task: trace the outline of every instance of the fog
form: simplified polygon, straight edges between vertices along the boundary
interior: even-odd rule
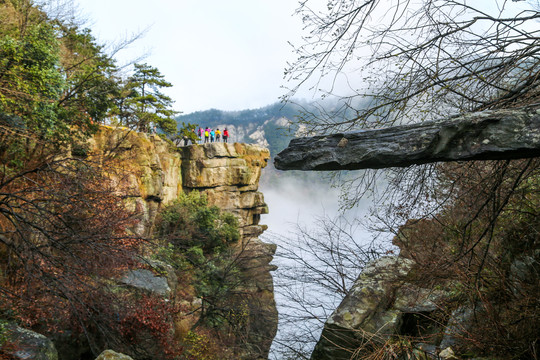
[[[325,320],[340,303],[344,295],[331,287],[332,277],[337,277],[342,268],[347,275],[342,282],[350,287],[364,264],[364,254],[359,258],[358,249],[364,246],[372,248],[375,235],[367,230],[363,225],[369,218],[369,207],[371,203],[369,199],[361,199],[359,206],[345,212],[340,212],[340,190],[330,186],[330,181],[326,179],[323,173],[312,173],[308,174],[299,172],[276,173],[273,169],[264,169],[260,189],[269,208],[269,214],[261,216],[261,224],[268,224],[268,230],[260,237],[263,241],[278,244],[273,264],[279,267],[273,274],[275,286],[275,297],[279,314],[279,322],[278,333],[272,346],[270,359],[303,359],[298,353],[309,354],[319,337]],[[327,244],[332,246],[340,256],[339,264],[328,264],[325,253],[329,252]],[[320,270],[319,274],[311,275],[309,270],[311,266]],[[312,280],[321,277],[326,279]]]

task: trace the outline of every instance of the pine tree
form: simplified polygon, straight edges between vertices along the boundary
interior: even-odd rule
[[[160,91],[161,88],[172,87],[171,83],[167,82],[157,68],[152,67],[146,64],[135,64],[135,73],[128,80],[126,87],[124,107],[130,109],[133,116],[124,116],[125,125],[132,127],[140,131],[148,132],[156,127],[167,134],[171,134],[176,132],[176,123],[173,117],[177,112],[171,109],[173,100]]]

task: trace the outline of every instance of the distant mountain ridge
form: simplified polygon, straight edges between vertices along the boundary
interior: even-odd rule
[[[225,111],[214,109],[206,110],[178,116],[176,119],[179,124],[186,123],[196,124],[202,127],[209,127],[213,129],[219,128],[221,130],[227,128],[230,133],[230,142],[236,142],[251,143],[266,147],[270,150],[272,159],[279,152],[285,148],[298,130],[298,127],[292,123],[295,117],[305,111],[303,106],[294,104],[275,103],[258,109],[251,109],[236,111]]]

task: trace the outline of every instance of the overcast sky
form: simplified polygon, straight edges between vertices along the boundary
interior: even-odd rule
[[[292,61],[295,57],[288,41],[298,42],[302,26],[301,19],[293,15],[298,0],[155,0],[151,2],[144,0],[77,0],[81,12],[88,20],[87,25],[101,42],[119,41],[132,34],[148,29],[144,37],[136,42],[127,50],[119,54],[120,63],[148,54],[143,61],[157,68],[174,87],[165,92],[175,100],[174,108],[185,113],[212,108],[227,110],[236,110],[261,107],[276,102],[285,91],[279,87],[284,84],[283,75],[287,61]]]

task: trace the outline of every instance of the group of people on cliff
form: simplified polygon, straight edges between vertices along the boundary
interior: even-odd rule
[[[229,132],[227,128],[225,128],[222,133],[218,127],[215,131],[207,126],[205,129],[199,127],[198,131],[199,143],[205,143],[222,142],[227,143],[229,136]]]
[[[208,127],[204,128],[199,127],[197,131],[193,128],[189,131],[198,137],[197,143],[200,144],[206,143],[221,142],[227,143],[230,135],[228,130],[229,129],[225,128],[222,133],[219,128],[213,130]],[[195,144],[195,137],[188,136],[188,134],[184,134],[181,138],[177,138],[176,141],[177,146],[181,146],[181,141],[183,141],[183,146],[188,146],[189,143]]]

